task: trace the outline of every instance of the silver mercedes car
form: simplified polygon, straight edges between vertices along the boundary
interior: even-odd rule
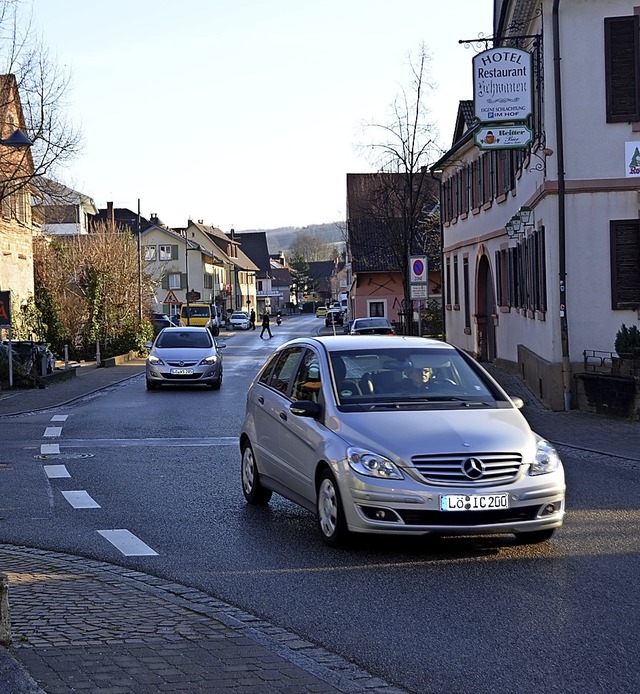
[[[227,345],[217,342],[207,327],[188,327],[166,327],[158,334],[153,343],[146,343],[150,350],[146,363],[146,389],[153,390],[161,385],[170,384],[179,385],[204,384],[218,390],[222,384],[223,372],[222,356],[219,351]]]
[[[466,535],[513,532],[521,542],[543,542],[563,523],[565,508],[565,481],[562,463],[553,445],[533,432],[518,408],[523,402],[508,396],[491,376],[466,353],[444,342],[414,337],[387,336],[297,338],[279,347],[261,369],[249,388],[240,440],[242,493],[249,504],[267,504],[274,491],[314,513],[324,542],[337,547],[353,533]]]

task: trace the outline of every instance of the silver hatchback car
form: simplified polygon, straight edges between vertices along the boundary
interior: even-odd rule
[[[352,533],[468,535],[512,532],[523,542],[544,542],[562,524],[565,511],[565,481],[562,463],[552,444],[533,433],[517,406],[522,403],[511,399],[481,366],[462,351],[444,342],[413,337],[369,336],[355,340],[348,336],[298,338],[279,347],[260,370],[249,389],[240,440],[242,490],[250,504],[267,504],[274,491],[314,513],[324,542],[337,546]]]
[[[225,347],[225,343],[218,343],[207,327],[166,327],[159,333],[152,344],[146,344],[151,349],[146,361],[146,388],[151,391],[164,384],[177,384],[181,385],[206,384],[217,390],[222,385],[223,371],[222,357],[219,350]]]

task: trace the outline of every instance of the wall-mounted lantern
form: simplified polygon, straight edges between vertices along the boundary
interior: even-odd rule
[[[535,226],[534,211],[531,207],[522,206],[518,211],[504,226],[510,239],[519,236],[524,235],[527,229],[531,229]]]

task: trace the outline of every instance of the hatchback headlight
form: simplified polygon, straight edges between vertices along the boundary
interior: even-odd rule
[[[212,355],[199,362],[203,365],[210,365],[215,364],[218,358],[216,355]]]
[[[529,475],[539,475],[553,472],[558,469],[561,463],[559,456],[555,448],[546,440],[542,439],[537,443],[537,447],[535,457],[530,467]]]
[[[392,461],[385,457],[364,449],[353,447],[347,448],[347,459],[350,466],[353,470],[363,475],[386,479],[403,479],[403,474]]]
[[[161,365],[165,363],[158,357],[150,354],[147,358],[149,364],[154,365]]]

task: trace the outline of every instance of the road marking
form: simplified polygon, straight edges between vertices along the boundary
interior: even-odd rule
[[[100,530],[97,532],[108,541],[125,556],[156,556],[159,554],[151,548],[129,531],[125,529],[115,529],[111,530]]]
[[[40,454],[43,455],[60,454],[60,448],[58,443],[54,444],[42,444],[40,448]]]
[[[50,421],[55,422],[60,421],[58,422],[63,422],[67,420],[68,416],[69,415],[54,415],[51,419]]]
[[[87,492],[83,490],[77,491],[62,491],[63,495],[73,508],[79,509],[84,508],[101,508],[99,504],[94,500],[90,496]]]
[[[62,427],[48,427],[45,429],[44,436],[45,438],[49,438],[60,437],[62,431]]]
[[[210,447],[237,446],[239,441],[239,437],[202,437],[200,438],[154,438],[132,439],[65,439],[63,446],[65,449],[70,448],[80,448],[89,447],[93,448],[118,447],[152,446],[161,447]]]
[[[46,476],[51,479],[56,478],[70,478],[71,476],[67,469],[65,465],[45,465],[43,466]]]

